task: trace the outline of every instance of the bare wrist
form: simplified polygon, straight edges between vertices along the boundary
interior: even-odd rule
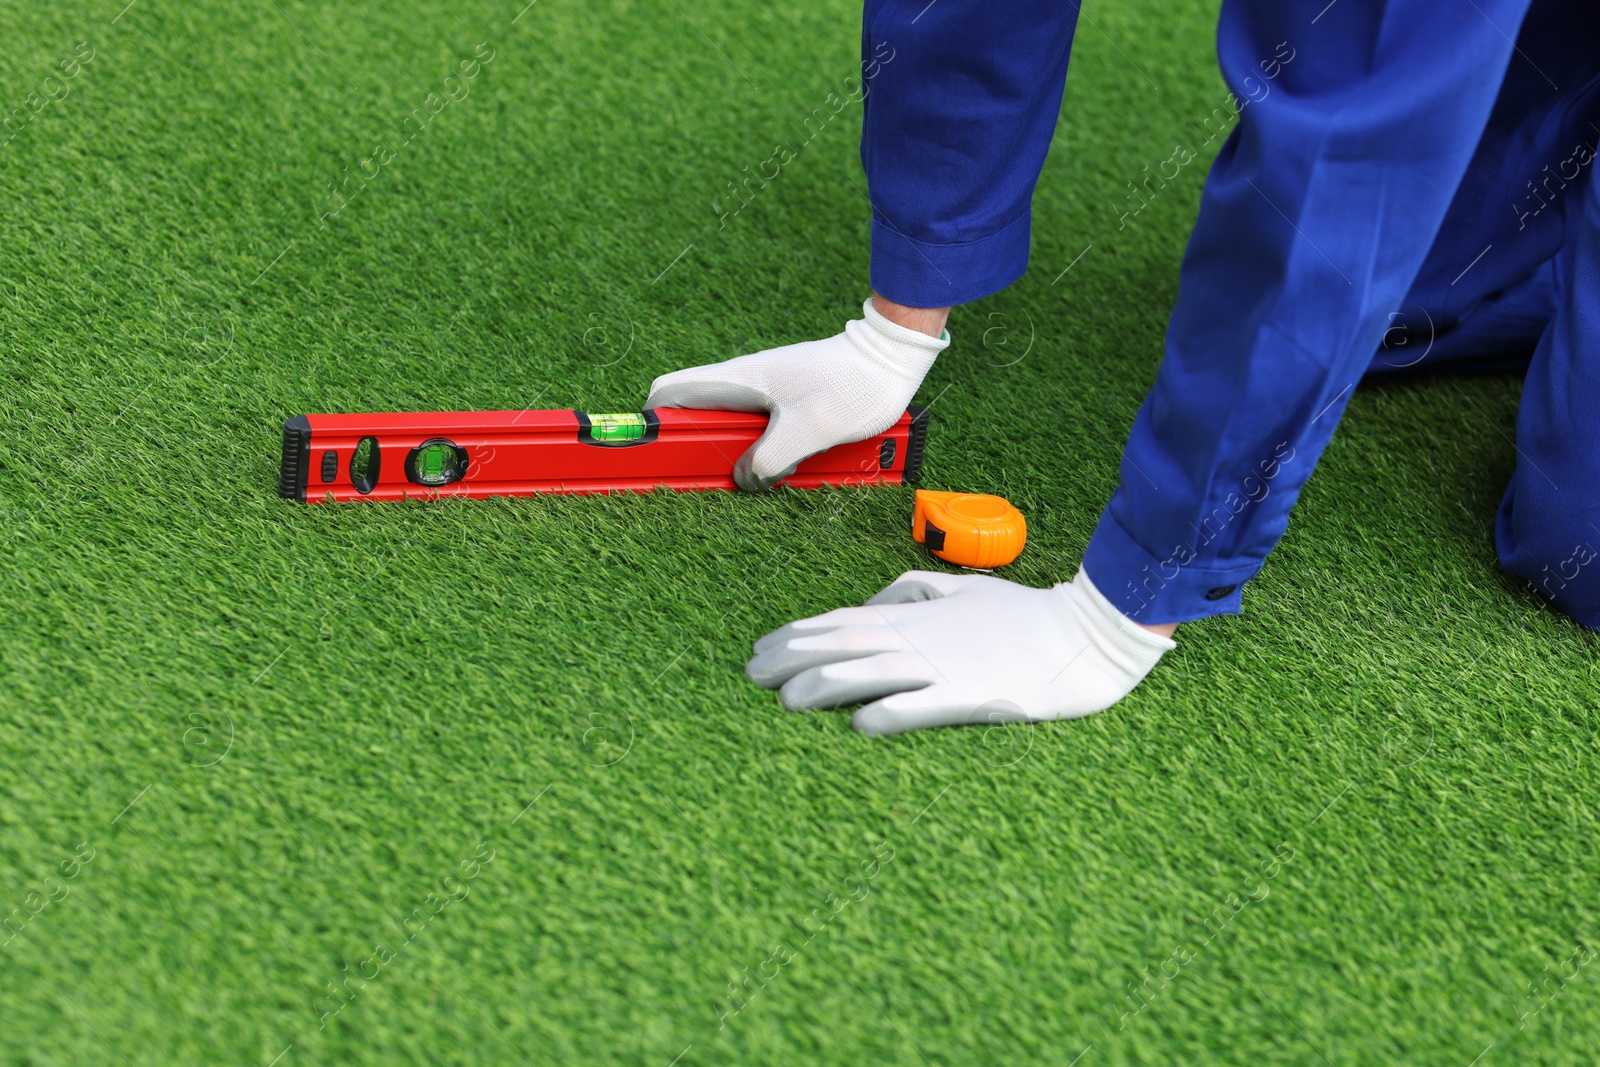
[[[873,307],[884,317],[897,325],[937,338],[943,335],[951,307],[931,308],[917,308],[899,304],[888,299],[875,292],[872,296]]]

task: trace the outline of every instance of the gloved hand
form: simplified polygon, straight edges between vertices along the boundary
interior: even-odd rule
[[[1074,581],[1039,590],[988,576],[908,571],[861,607],[847,607],[786,625],[758,641],[746,673],[761,686],[781,688],[781,702],[790,709],[817,708],[869,701],[853,718],[855,728],[870,735],[897,733],[926,727],[974,723],[1033,722],[1082,716],[1105,709],[1127,695],[1175,643],[1134,623],[1115,608],[1080,570]]]
[[[735,482],[746,491],[762,492],[793,472],[803,459],[839,444],[862,440],[882,432],[900,418],[938,354],[949,345],[949,333],[938,339],[889,321],[866,301],[863,320],[850,320],[842,333],[826,339],[790,345],[661,376],[655,380],[645,406],[772,412],[769,425],[759,440],[736,461]]]

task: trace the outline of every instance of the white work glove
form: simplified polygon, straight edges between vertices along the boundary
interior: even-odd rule
[[[771,412],[765,433],[736,461],[735,482],[746,491],[762,492],[793,472],[803,459],[839,444],[862,440],[885,431],[901,417],[938,354],[950,344],[948,331],[939,340],[889,321],[866,301],[863,320],[850,320],[842,333],[829,338],[785,346],[664,375],[655,379],[645,406]]]
[[[891,734],[927,727],[975,723],[1033,722],[1078,717],[1101,711],[1126,696],[1175,642],[1138,626],[1115,608],[1080,570],[1074,581],[1039,590],[988,576],[908,571],[861,607],[848,607],[786,625],[758,641],[746,674],[763,687],[781,687],[781,702],[789,709],[817,708],[872,701],[854,714],[853,726],[867,735]]]

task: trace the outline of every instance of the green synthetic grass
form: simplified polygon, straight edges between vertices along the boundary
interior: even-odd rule
[[[24,109],[0,154],[0,315],[4,448],[0,458],[0,910],[29,918],[0,948],[0,1060],[16,1064],[799,1064],[1588,1063],[1600,1038],[1600,969],[1584,969],[1596,937],[1595,642],[1495,568],[1489,526],[1508,473],[1518,382],[1494,377],[1362,388],[1241,617],[1196,623],[1136,693],[1112,712],[1067,725],[861,739],[841,713],[789,714],[740,674],[751,640],[787,620],[860,600],[927,557],[908,540],[909,489],[303,508],[274,497],[281,420],[297,412],[549,406],[628,411],[665,370],[833,332],[864,296],[867,224],[852,105],[724,227],[714,204],[856,70],[860,11],[849,3],[770,5],[738,0],[358,5],[70,2],[0,11],[0,106]],[[1037,194],[1033,271],[1010,291],[960,311],[922,399],[936,399],[926,485],[1007,493],[1029,516],[1031,546],[1008,576],[1039,585],[1070,576],[1113,480],[1121,439],[1151,378],[1210,147],[1126,226],[1126,184],[1167,158],[1224,99],[1210,49],[1213,3],[1089,3],[1055,145]],[[417,108],[432,117],[336,215],[330,192]],[[45,81],[83,40],[94,52],[68,83]],[[443,80],[484,42],[493,58],[467,82]]]

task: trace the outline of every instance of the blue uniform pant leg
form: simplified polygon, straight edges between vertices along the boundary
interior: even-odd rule
[[[1393,313],[1367,377],[1391,377],[1435,370],[1466,371],[1525,370],[1561,299],[1555,259],[1565,244],[1565,219],[1578,200],[1591,158],[1600,147],[1600,44],[1593,0],[1533,0],[1517,38],[1518,56],[1510,63],[1491,116],[1433,246],[1401,308]]]
[[[952,306],[976,300],[1005,288],[1021,276],[1028,265],[1032,195],[1058,120],[1078,7],[1072,0],[1006,0],[981,4],[960,0],[866,0],[863,21],[863,132],[861,152],[872,208],[870,281],[873,289],[894,302],[916,307]]]
[[[1084,568],[1099,589],[1130,617],[1145,623],[1180,622],[1241,609],[1241,589],[1286,530],[1289,512],[1430,249],[1490,116],[1528,0],[1478,0],[1477,10],[1414,0],[1375,5],[1269,0],[1225,0],[1218,30],[1219,61],[1231,90],[1248,103],[1208,175],[1196,226],[1186,250],[1161,368],[1129,434],[1117,487],[1085,551]],[[1260,64],[1278,56],[1285,41],[1295,54],[1262,92]]]
[[[1592,161],[1578,207],[1568,213],[1568,244],[1559,260],[1566,268],[1560,304],[1530,363],[1521,400],[1516,431],[1517,465],[1496,517],[1496,546],[1503,567],[1527,581],[1534,591],[1587,628],[1600,629],[1600,185],[1593,177]]]

